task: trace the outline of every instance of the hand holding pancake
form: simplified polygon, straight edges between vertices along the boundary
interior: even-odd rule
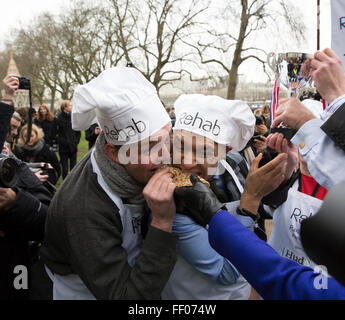
[[[144,189],[143,194],[152,213],[152,220],[151,225],[159,229],[169,232],[171,232],[172,228],[172,223],[175,216],[176,210],[173,195],[175,187],[176,187],[172,179],[172,175],[169,171],[167,166],[156,173],[150,180]]]
[[[179,187],[175,189],[174,193],[176,202],[178,207],[183,207],[183,213],[189,216],[199,224],[204,227],[208,225],[214,214],[220,210],[224,205],[217,198],[213,191],[195,175],[191,175],[190,180],[192,183],[192,187],[184,186]]]

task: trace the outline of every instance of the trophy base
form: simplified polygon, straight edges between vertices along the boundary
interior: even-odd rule
[[[287,140],[290,141],[292,138],[297,132],[295,129],[287,128],[273,128],[275,129],[270,129],[270,133],[273,133],[271,134],[278,132],[278,133],[282,133]]]

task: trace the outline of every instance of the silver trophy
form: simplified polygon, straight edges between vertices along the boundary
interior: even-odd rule
[[[283,84],[288,90],[288,98],[293,97],[298,98],[300,90],[309,84],[311,79],[312,70],[310,66],[306,64],[306,60],[308,59],[309,55],[305,53],[291,52],[286,53],[269,53],[267,59],[268,64],[275,74],[277,78],[279,83]],[[271,129],[271,132],[279,132],[283,133],[286,138],[290,140],[296,131],[286,127],[282,122],[276,129]]]
[[[305,63],[309,55],[305,53],[291,52],[286,53],[278,53],[280,54],[270,53],[268,56],[267,61],[269,66],[275,73],[280,83],[284,85],[288,90],[288,97],[298,97],[299,90],[303,88],[309,84],[311,79],[311,68]]]

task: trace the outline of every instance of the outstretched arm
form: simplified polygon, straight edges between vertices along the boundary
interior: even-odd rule
[[[230,260],[237,269],[264,299],[338,299],[345,299],[345,288],[332,278],[325,277],[321,280],[320,275],[310,268],[302,266],[291,260],[280,256],[268,245],[254,234],[241,225],[233,216],[226,211],[219,211],[212,219],[210,223],[209,234],[209,240],[212,247],[223,256]],[[327,289],[320,288],[322,283],[327,285]]]

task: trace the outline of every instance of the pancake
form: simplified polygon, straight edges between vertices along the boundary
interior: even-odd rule
[[[169,166],[170,171],[173,175],[173,181],[176,186],[179,187],[193,186],[192,182],[190,180],[191,173],[183,172],[181,169],[174,167]],[[197,177],[205,184],[209,187],[210,187],[210,183],[201,177],[199,176]]]

